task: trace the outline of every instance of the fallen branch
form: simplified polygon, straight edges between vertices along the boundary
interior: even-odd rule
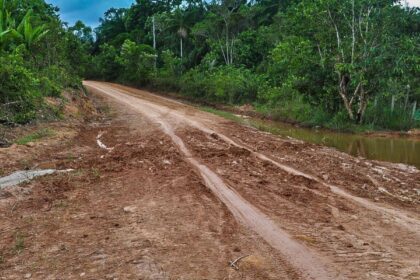
[[[245,258],[251,255],[245,255],[240,257],[239,257],[233,261],[229,262],[229,266],[235,269],[235,270],[239,270],[239,268],[236,264],[236,263]]]
[[[7,106],[17,104],[22,102],[19,101],[14,101],[16,102],[11,102],[2,104],[0,105],[6,107]]]
[[[10,119],[0,119],[0,124],[6,126],[10,127],[14,127],[18,126],[18,124],[9,120]]]

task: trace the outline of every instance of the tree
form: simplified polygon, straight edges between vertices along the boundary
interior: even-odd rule
[[[313,48],[318,55],[318,67],[327,74],[326,79],[331,79],[328,73],[335,73],[333,80],[336,85],[336,91],[350,119],[358,123],[362,122],[369,100],[382,91],[381,84],[392,70],[392,64],[387,66],[388,45],[393,43],[388,39],[395,36],[390,25],[394,18],[393,10],[402,8],[394,6],[396,1],[388,0],[348,0],[342,1],[334,0],[312,1],[306,0],[294,5],[285,13],[280,16],[279,25],[283,32],[293,34],[300,34],[311,42]]]
[[[233,0],[223,0],[221,1],[214,1],[207,5],[208,12],[203,21],[197,23],[193,28],[193,34],[199,38],[204,38],[209,42],[211,50],[220,52],[222,58],[226,65],[230,65],[234,64],[235,56],[235,44],[237,41],[238,34],[248,26],[247,8],[241,1]]]
[[[127,39],[122,46],[118,60],[123,70],[122,79],[128,82],[134,83],[138,83],[140,85],[145,85],[150,79],[154,72],[155,52],[151,46],[147,45],[139,45]]]

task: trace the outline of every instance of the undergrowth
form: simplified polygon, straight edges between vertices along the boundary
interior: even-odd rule
[[[23,145],[24,145],[30,142],[34,142],[43,138],[49,137],[54,135],[55,134],[53,130],[49,128],[45,128],[35,132],[35,133],[30,134],[25,136],[21,138],[16,141],[16,144]]]

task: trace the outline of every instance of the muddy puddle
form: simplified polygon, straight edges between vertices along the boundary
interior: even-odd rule
[[[378,137],[363,135],[326,131],[328,130],[303,128],[283,123],[250,118],[245,121],[251,125],[262,130],[275,134],[302,140],[306,142],[333,147],[341,151],[354,156],[360,156],[368,159],[408,164],[420,168],[420,140],[401,137]]]

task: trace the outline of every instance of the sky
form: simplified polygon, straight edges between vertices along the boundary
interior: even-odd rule
[[[134,0],[47,0],[47,2],[59,7],[60,9],[61,18],[66,22],[67,22],[71,25],[75,23],[77,20],[81,20],[87,25],[94,27],[98,26],[99,22],[99,18],[102,17],[105,11],[112,7],[116,8],[127,7],[131,6]],[[415,6],[420,7],[420,0],[402,0],[407,1],[410,6]]]
[[[99,18],[110,8],[115,8],[130,7],[134,0],[46,0],[46,2],[54,5],[60,8],[60,14],[63,21],[67,22],[72,26],[77,20],[81,20],[87,25],[93,27],[97,27],[99,24]]]

